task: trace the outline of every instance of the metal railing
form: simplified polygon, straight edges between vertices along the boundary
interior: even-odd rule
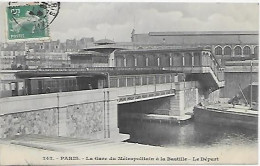
[[[184,76],[183,74],[171,73],[169,74],[155,74],[137,75],[130,75],[114,76],[110,76],[110,88],[121,87],[142,86],[145,85],[152,85],[170,83],[179,82],[183,82],[184,80]]]

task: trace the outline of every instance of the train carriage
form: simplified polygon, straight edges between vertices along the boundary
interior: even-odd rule
[[[91,76],[85,75],[87,76],[82,75],[84,76],[71,76],[51,77],[37,77],[25,79],[25,84],[28,95],[41,94],[50,93],[65,92],[81,90],[101,89],[106,87],[106,78],[98,76]]]
[[[66,76],[62,77],[40,77],[30,78],[26,79],[26,86],[28,90],[28,93],[29,95],[36,94],[53,93],[58,92],[65,92],[79,90],[77,85],[77,81],[76,76]]]

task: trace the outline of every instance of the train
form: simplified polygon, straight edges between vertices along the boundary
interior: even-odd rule
[[[33,95],[50,93],[65,92],[74,91],[87,90],[96,89],[100,89],[108,87],[107,79],[106,76],[97,75],[95,76],[91,76],[88,75],[84,76],[65,76],[43,77],[36,77],[20,79],[14,80],[10,82],[3,82],[3,80],[0,84],[0,93],[1,91],[0,97],[22,96],[25,95]]]

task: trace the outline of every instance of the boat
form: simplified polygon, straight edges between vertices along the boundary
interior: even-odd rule
[[[240,127],[248,129],[257,130],[258,128],[258,98],[257,94],[258,90],[258,83],[252,83],[242,90],[241,87],[239,93],[232,98],[227,102],[217,103],[213,103],[205,105],[201,103],[194,107],[194,121],[213,125],[217,125],[225,127],[235,127],[240,128]]]

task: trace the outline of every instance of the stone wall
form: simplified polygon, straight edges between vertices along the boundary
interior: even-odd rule
[[[104,128],[104,122],[103,124],[104,114],[104,102],[98,102],[94,103],[90,103],[78,105],[75,105],[67,107],[66,114],[66,136],[73,137],[89,137],[89,135],[92,135],[98,132],[102,132]]]
[[[16,135],[31,134],[35,134],[51,136],[58,136],[94,138],[104,138],[104,110],[105,112],[104,103],[104,90],[95,90],[91,91],[83,91],[71,92],[57,93],[38,95],[20,96],[0,99],[0,138],[12,137]]]
[[[144,86],[128,87],[104,89],[55,93],[37,95],[19,96],[7,98],[0,98],[0,138],[11,137],[20,134],[33,134],[50,135],[91,138],[117,138],[121,138],[118,126],[118,97],[121,96],[168,90],[176,87],[171,83],[166,84],[148,85]],[[149,101],[140,102],[133,107],[130,105],[124,108],[135,111],[145,109],[148,113],[169,114],[170,106],[170,97],[165,97]]]
[[[18,113],[9,114],[0,116],[0,138],[2,138],[11,137],[16,135],[31,134],[38,134],[52,136],[57,136],[58,134],[58,112],[57,108],[53,108],[53,109],[42,110],[38,111],[34,111]]]
[[[193,108],[197,103],[198,105],[197,97],[198,99],[198,95],[197,90],[196,88],[190,88],[192,89],[184,90],[184,109],[186,109]]]
[[[246,114],[238,113],[230,111],[231,112],[227,113],[224,111],[219,110],[217,111],[209,108],[199,107],[195,107],[194,112],[194,119],[197,123],[198,122],[206,124],[217,125],[224,127],[228,127],[245,128],[253,130],[257,130],[258,126],[258,117],[257,115],[249,114],[248,115]]]
[[[192,87],[188,89],[180,90],[176,91],[176,95],[172,97],[171,96],[170,103],[170,115],[177,116],[181,116],[185,115],[185,113],[194,111],[193,110],[193,107],[197,105],[199,102],[199,98],[198,89],[196,88],[192,88]]]
[[[238,72],[240,73],[234,72],[225,72],[225,86],[220,92],[220,97],[225,98],[231,98],[233,97],[240,92],[239,88],[239,84],[242,90],[243,89],[247,87],[250,83],[251,77],[251,73],[249,72]],[[256,72],[252,74],[252,81],[254,82],[258,82],[258,72],[257,74]]]
[[[32,111],[9,114],[0,116],[0,138],[11,137],[17,135],[31,134],[35,134],[51,136],[61,136],[74,137],[97,138],[102,138],[104,131],[104,102],[98,102],[94,103],[79,104],[70,106],[63,108],[53,108],[45,110]]]
[[[169,115],[174,116],[179,116],[183,115],[184,109],[184,92],[179,90],[177,91],[176,92],[175,96],[171,97],[170,100],[170,111]]]

